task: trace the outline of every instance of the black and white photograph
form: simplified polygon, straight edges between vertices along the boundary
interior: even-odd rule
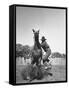
[[[40,7],[30,7],[16,6],[16,82],[17,84],[22,83],[22,84],[27,83],[39,83],[59,82],[66,81],[66,53],[67,55],[66,50],[66,9],[60,8],[56,8],[44,7],[46,8]]]

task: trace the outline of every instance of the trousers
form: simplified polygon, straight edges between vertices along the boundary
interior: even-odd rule
[[[48,61],[50,60],[48,58],[51,54],[51,50],[52,49],[48,48],[45,55],[43,57],[43,62]]]

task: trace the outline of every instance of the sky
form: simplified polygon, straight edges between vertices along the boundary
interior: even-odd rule
[[[39,35],[39,39],[40,43],[42,41],[40,40],[42,36],[45,36],[46,40],[47,38],[47,43],[48,43],[52,51],[52,52],[56,52],[65,53],[66,51],[66,35],[65,37],[66,33],[66,17],[65,19],[66,15],[65,12],[67,12],[63,9],[59,9],[43,8],[39,8],[23,7],[16,7],[16,43],[21,43],[19,44],[33,46],[34,44],[33,34],[32,30],[33,28],[37,31],[39,28],[40,30]]]

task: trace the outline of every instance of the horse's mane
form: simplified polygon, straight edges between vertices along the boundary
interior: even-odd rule
[[[39,41],[39,39],[36,39],[35,41],[34,48],[38,47],[36,48],[41,49],[41,45]]]

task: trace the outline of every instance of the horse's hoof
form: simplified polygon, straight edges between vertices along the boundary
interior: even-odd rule
[[[53,76],[53,74],[51,73],[48,74],[51,76]]]
[[[29,83],[33,80],[31,79],[27,81],[29,82]]]

